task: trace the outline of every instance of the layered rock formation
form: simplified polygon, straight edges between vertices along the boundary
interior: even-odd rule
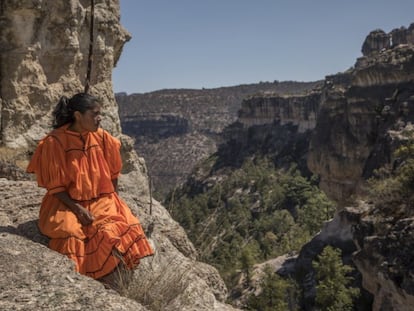
[[[251,96],[243,100],[237,121],[225,128],[220,136],[219,145],[217,153],[219,160],[215,165],[215,169],[226,166],[239,167],[245,159],[254,156],[263,155],[272,159],[275,165],[280,168],[289,168],[294,162],[305,175],[309,174],[306,163],[307,154],[312,133],[315,127],[321,96],[320,90],[316,88],[301,95],[285,95],[271,94]]]
[[[342,203],[360,190],[364,180],[372,174],[373,170],[390,161],[392,151],[386,134],[401,122],[405,123],[413,121],[413,109],[411,95],[413,88],[414,70],[413,44],[383,47],[383,36],[370,34],[363,45],[371,48],[363,48],[366,55],[358,59],[354,67],[338,76],[328,76],[322,92],[321,106],[311,143],[308,163],[310,170],[321,176],[321,187],[333,198]],[[409,29],[413,28],[412,24]]]
[[[83,91],[86,74],[89,45],[89,12],[88,1],[70,1],[62,2],[14,1],[2,0],[0,44],[1,42],[1,126],[2,130],[1,141],[3,146],[14,148],[27,148],[49,127],[50,123],[48,118],[52,105],[60,96]],[[112,90],[111,74],[124,44],[131,36],[119,24],[119,10],[117,4],[109,5],[103,2],[97,2],[96,7],[95,28],[94,63],[91,80],[92,90],[102,101],[105,113],[104,127],[117,136],[120,132],[119,118],[116,112],[116,107]]]
[[[319,109],[320,96],[320,92],[313,90],[310,94],[304,95],[279,96],[275,95],[261,96],[256,96],[243,101],[239,113],[238,121],[245,127],[274,123],[278,123],[282,126],[286,124],[291,124],[298,127],[298,132],[302,133],[308,130],[312,130],[315,126],[317,113]]]
[[[363,56],[371,56],[371,54],[378,52],[382,52],[386,50],[400,45],[409,44],[414,44],[414,24],[412,24],[407,28],[403,26],[397,29],[393,29],[390,33],[385,33],[383,30],[379,29],[372,31],[366,38],[362,46],[362,50]]]
[[[371,193],[369,198],[377,203],[361,201],[357,206],[354,202],[355,197],[366,196],[365,180],[373,175],[376,169],[382,168],[391,171],[399,166],[401,161],[395,152],[400,147],[412,139],[414,116],[414,43],[412,35],[414,23],[407,29],[403,27],[392,31],[388,34],[379,30],[369,34],[362,48],[364,56],[358,59],[354,67],[339,75],[327,77],[325,86],[322,91],[322,99],[315,129],[312,137],[308,165],[313,172],[320,175],[322,188],[345,207],[348,202],[353,204],[337,214],[350,230],[334,230],[340,232],[345,232],[343,242],[349,241],[351,235],[357,249],[353,256],[353,260],[362,276],[362,285],[374,296],[372,310],[411,310],[413,303],[412,238],[411,229],[413,225],[411,206],[412,202],[412,190],[403,198],[398,191],[392,194],[395,198],[388,202],[381,199],[381,193]],[[320,246],[314,241],[315,246],[309,245],[303,249],[301,253],[305,259]],[[330,237],[327,241],[322,230],[321,238],[317,237],[324,245],[335,243]],[[388,184],[385,189],[386,193],[393,191]]]
[[[361,201],[357,206],[345,208],[343,215],[353,224],[353,234],[355,242],[359,250],[354,254],[353,259],[362,275],[364,288],[373,294],[374,299],[372,311],[387,310],[410,311],[414,302],[414,295],[413,260],[413,238],[412,229],[414,222],[411,209],[404,204],[397,205],[386,209]]]
[[[263,145],[264,141],[271,141],[277,151],[283,154],[285,145],[276,143],[286,136],[285,143],[293,137],[292,145],[300,139],[295,131],[285,132],[289,126],[306,129],[311,137],[309,149],[302,150],[302,154],[307,154],[307,164],[311,172],[318,174],[321,180],[320,187],[339,203],[340,210],[332,221],[308,244],[303,247],[295,263],[295,269],[304,273],[304,298],[310,311],[315,293],[315,284],[311,264],[326,245],[342,248],[346,264],[354,261],[360,273],[356,278],[362,278],[363,287],[373,295],[373,310],[411,310],[413,301],[412,238],[410,232],[412,225],[411,196],[408,202],[395,207],[387,206],[380,208],[364,203],[341,210],[348,204],[354,202],[355,198],[365,194],[367,178],[372,177],[375,170],[384,167],[397,167],[400,161],[394,152],[412,136],[414,119],[414,43],[411,36],[414,24],[407,29],[401,28],[390,32],[376,31],[368,35],[363,46],[363,57],[357,59],[355,66],[347,71],[336,75],[327,76],[324,85],[319,93],[302,97],[301,101],[296,97],[261,96],[243,101],[239,122],[228,129],[226,138],[230,143],[224,149],[236,151],[228,155],[232,160],[250,148],[256,150],[259,145],[268,153],[270,143]],[[265,130],[273,123],[281,125],[279,129],[271,133]],[[360,305],[370,305],[370,295],[365,293]],[[356,250],[355,257],[350,255]]]
[[[38,140],[50,130],[50,113],[61,95],[70,96],[83,90],[86,72],[89,42],[90,2],[85,0],[63,1],[1,0],[0,5],[0,157],[0,228],[0,270],[2,274],[0,308],[18,310],[49,308],[63,310],[98,309],[107,310],[142,310],[151,309],[174,310],[232,310],[221,301],[225,301],[227,290],[215,268],[196,261],[195,250],[182,229],[159,203],[150,199],[146,167],[143,159],[137,156],[130,138],[121,134],[121,129],[112,87],[111,74],[125,42],[131,37],[119,22],[119,1],[95,0],[95,34],[94,57],[90,92],[100,98],[103,104],[103,127],[121,139],[124,165],[120,185],[120,194],[139,217],[147,231],[156,251],[155,257],[144,259],[138,269],[133,282],[124,294],[136,300],[121,297],[117,293],[105,290],[100,283],[73,272],[73,266],[65,257],[46,248],[47,239],[39,234],[36,224],[39,206],[44,192],[23,172]]]

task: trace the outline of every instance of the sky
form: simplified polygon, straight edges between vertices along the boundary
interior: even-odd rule
[[[184,88],[201,89],[271,81],[314,81],[322,79],[327,75],[343,72],[354,65],[357,58],[361,56],[361,47],[367,35],[375,29],[381,29],[388,33],[393,29],[403,26],[407,28],[414,22],[414,0],[120,0],[121,22],[133,37],[126,43],[119,61],[113,72],[114,92],[144,93],[162,89]]]

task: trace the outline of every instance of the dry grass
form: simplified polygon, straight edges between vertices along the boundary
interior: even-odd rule
[[[151,310],[158,311],[163,310],[175,299],[183,293],[189,284],[190,280],[189,274],[191,271],[191,265],[184,267],[182,261],[177,259],[167,265],[157,266],[162,268],[158,270],[152,269],[151,273],[146,273],[144,277],[137,277],[132,280],[120,280],[121,283],[118,292],[122,295],[135,300]]]

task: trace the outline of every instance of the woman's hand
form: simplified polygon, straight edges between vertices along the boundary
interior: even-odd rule
[[[84,226],[90,225],[95,219],[93,215],[86,208],[72,200],[68,194],[67,192],[60,192],[60,193],[53,194],[70,209],[76,216],[81,224]]]
[[[76,204],[77,208],[72,210],[75,214],[77,217],[80,223],[84,226],[90,225],[94,220],[95,219],[93,215],[85,208],[81,205],[80,204]]]

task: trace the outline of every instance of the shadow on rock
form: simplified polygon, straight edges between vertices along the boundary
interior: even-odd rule
[[[0,233],[7,233],[22,236],[37,243],[47,246],[49,242],[49,238],[43,235],[39,230],[37,224],[37,220],[31,220],[24,223],[18,225],[17,228],[9,225],[10,226],[0,226]]]

